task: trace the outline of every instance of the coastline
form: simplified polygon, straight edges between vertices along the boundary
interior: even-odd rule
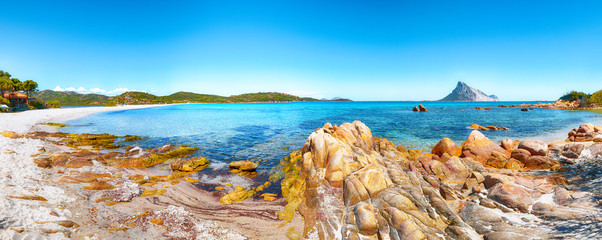
[[[284,208],[286,202],[282,197],[272,202],[266,202],[261,197],[251,198],[237,204],[223,205],[219,203],[222,194],[233,190],[235,186],[225,187],[223,191],[208,191],[196,188],[193,183],[180,179],[179,183],[161,184],[154,186],[138,185],[134,183],[133,176],[140,175],[151,177],[161,174],[152,168],[144,169],[117,168],[100,164],[96,161],[92,161],[93,165],[75,168],[59,167],[48,169],[36,165],[34,158],[44,155],[68,154],[72,157],[91,148],[75,148],[56,144],[51,137],[32,138],[26,137],[13,138],[5,135],[0,135],[0,182],[0,239],[60,239],[83,238],[87,239],[138,238],[145,231],[143,235],[151,238],[174,237],[178,239],[195,236],[199,239],[249,239],[245,237],[268,239],[283,239],[289,232],[291,227],[296,227],[298,232],[303,221],[298,217],[284,227],[278,228],[283,222],[275,215]],[[60,123],[102,112],[128,110],[167,106],[154,104],[111,107],[91,107],[37,110],[0,115],[0,132],[11,131],[21,134],[35,131],[56,132],[58,128],[41,124],[51,122]],[[90,174],[109,174],[113,182],[122,182],[118,189],[126,189],[133,184],[138,188],[147,190],[162,189],[165,193],[149,196],[140,195],[126,202],[114,205],[98,200],[101,191],[92,191],[84,189],[90,182],[65,182],[64,178],[72,176],[77,177],[79,173]],[[162,226],[147,223],[141,223],[130,231],[125,231],[124,222],[129,219],[144,216],[148,212],[170,218],[182,224],[166,223]]]
[[[0,216],[12,216],[0,219],[1,224],[27,226],[7,229],[0,228],[0,238],[30,237],[37,238],[67,239],[72,237],[91,236],[102,239],[109,238],[133,238],[140,237],[138,230],[125,231],[107,227],[116,219],[124,220],[129,217],[140,216],[144,211],[157,212],[167,211],[171,206],[184,207],[177,213],[192,216],[186,221],[196,221],[206,225],[210,222],[211,228],[204,230],[210,232],[216,229],[220,229],[238,239],[244,235],[254,238],[269,239],[280,239],[293,231],[300,231],[304,223],[298,213],[291,223],[282,228],[276,228],[282,221],[276,217],[276,213],[281,211],[287,203],[282,197],[273,202],[268,202],[253,198],[230,205],[222,205],[218,203],[222,193],[233,190],[228,188],[223,192],[199,190],[191,183],[184,181],[169,187],[163,186],[168,191],[163,195],[135,198],[130,202],[126,202],[111,206],[107,204],[95,202],[99,194],[82,189],[83,184],[62,183],[59,179],[78,171],[85,171],[99,173],[109,173],[114,178],[120,174],[153,176],[158,174],[152,169],[123,169],[104,166],[99,164],[74,170],[67,168],[43,169],[33,164],[33,155],[39,154],[39,149],[44,148],[46,153],[61,152],[74,152],[74,149],[53,144],[46,139],[12,138],[0,136],[0,165],[4,166],[0,171],[0,199],[5,199],[0,205]],[[165,106],[167,105],[133,105],[118,107],[93,107],[40,110],[17,113],[10,116],[13,121],[23,118],[15,127],[7,129],[0,124],[0,131],[13,131],[23,133],[40,130],[51,132],[57,128],[39,124],[50,122],[63,122],[101,112],[115,111]],[[152,224],[149,231],[144,236],[161,237],[162,231]],[[41,196],[48,201],[35,201],[24,199],[16,199],[9,196],[32,196]],[[76,222],[82,228],[62,226],[67,221]],[[553,141],[560,140],[560,134],[565,130],[560,130],[553,134]]]
[[[11,113],[4,113],[0,114],[0,131],[11,131],[19,133],[23,133],[40,130],[47,131],[55,131],[56,128],[39,124],[44,123],[62,123],[67,121],[85,117],[89,115],[104,112],[150,108],[168,106],[177,104],[149,104],[147,105],[132,105],[109,107],[79,107],[71,108],[49,109],[30,110],[21,112]]]

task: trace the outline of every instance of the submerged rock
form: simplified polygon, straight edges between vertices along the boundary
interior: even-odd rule
[[[171,162],[171,169],[179,171],[190,172],[198,170],[200,167],[205,166],[209,164],[209,161],[205,158],[200,157],[200,158],[181,159],[177,159]]]
[[[232,169],[237,169],[241,171],[254,171],[257,169],[258,165],[259,164],[246,160],[242,161],[235,161],[230,163],[229,166]]]

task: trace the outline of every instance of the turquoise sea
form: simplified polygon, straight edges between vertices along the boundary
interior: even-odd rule
[[[436,102],[305,102],[301,103],[249,103],[227,104],[191,104],[171,105],[145,109],[117,111],[96,114],[83,118],[66,122],[69,126],[60,130],[72,133],[109,133],[117,135],[139,135],[143,140],[126,144],[150,148],[159,147],[167,143],[186,144],[200,148],[196,154],[208,158],[211,162],[210,168],[201,171],[199,175],[220,173],[227,174],[227,164],[232,161],[246,159],[260,162],[258,181],[262,181],[266,178],[270,169],[291,152],[301,147],[311,132],[327,123],[338,124],[359,120],[363,122],[371,129],[374,136],[385,138],[409,148],[428,150],[444,137],[448,137],[459,144],[465,140],[471,131],[467,127],[474,123],[484,126],[492,125],[509,127],[509,131],[486,131],[485,135],[495,141],[510,138],[514,139],[533,138],[564,138],[570,129],[586,122],[602,122],[602,117],[598,114],[586,111],[569,111],[538,108],[524,113],[520,108],[501,108],[496,106],[526,103],[522,102],[464,102],[460,103]],[[421,103],[430,110],[427,112],[412,112],[410,108]],[[493,110],[475,110],[475,107],[491,107]]]

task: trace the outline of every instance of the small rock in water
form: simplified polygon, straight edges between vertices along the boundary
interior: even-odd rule
[[[229,166],[232,169],[237,169],[241,171],[255,171],[259,164],[246,160],[243,161],[235,161],[230,163]]]

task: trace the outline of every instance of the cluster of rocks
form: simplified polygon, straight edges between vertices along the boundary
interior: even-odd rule
[[[501,126],[489,126],[485,127],[478,124],[472,124],[469,128],[476,130],[486,131],[490,130],[494,131],[503,130],[509,130],[509,128]]]
[[[421,104],[417,105],[419,106],[414,106],[412,109],[412,111],[417,112],[424,112],[429,111]]]
[[[305,220],[305,234],[317,235],[322,239],[482,239],[512,239],[547,238],[548,231],[537,227],[537,222],[543,219],[567,219],[579,221],[592,212],[597,204],[588,202],[586,193],[564,189],[566,178],[558,174],[541,174],[535,177],[528,174],[530,170],[548,169],[561,170],[561,163],[548,155],[548,145],[540,141],[530,140],[519,142],[504,140],[500,145],[490,140],[478,131],[473,131],[465,142],[458,147],[449,137],[443,139],[427,154],[397,146],[390,141],[372,136],[370,129],[360,122],[356,121],[339,126],[328,124],[312,133],[302,148],[283,160],[283,170],[286,176],[282,181],[282,193],[289,203],[279,217],[290,220],[290,212],[299,211]],[[549,197],[554,201],[543,201]]]
[[[583,124],[578,127],[571,130],[568,135],[567,141],[574,142],[586,142],[591,141],[598,142],[602,142],[602,126],[596,126],[590,123],[586,124]]]
[[[491,110],[491,107],[484,107],[486,108],[479,107],[475,107],[476,110]]]
[[[526,109],[528,110],[521,110],[524,111],[528,111],[529,109],[527,108],[533,108],[538,107],[536,108],[555,109],[563,109],[568,110],[581,108],[578,102],[576,101],[568,101],[558,100],[558,101],[551,103],[547,103],[525,104],[521,104],[506,106],[501,105],[501,106],[506,107],[514,107]]]

